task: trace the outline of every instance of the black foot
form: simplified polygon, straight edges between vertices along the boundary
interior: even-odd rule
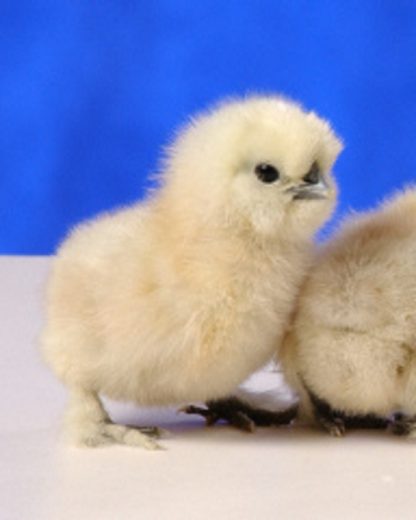
[[[262,409],[252,407],[248,404],[232,396],[231,398],[211,401],[206,402],[206,408],[199,407],[191,405],[182,409],[185,413],[192,414],[197,414],[204,417],[208,426],[213,425],[220,420],[226,421],[227,423],[236,428],[248,432],[253,432],[257,426],[264,427],[288,424],[297,416],[297,406],[293,406],[283,411],[274,412]]]
[[[345,435],[346,431],[346,427],[345,423],[343,419],[339,417],[327,418],[328,417],[316,416],[318,421],[331,436],[337,437],[341,437]]]
[[[334,409],[325,401],[319,398],[308,389],[308,391],[314,410],[315,417],[318,423],[322,425],[331,435],[338,437],[344,436],[347,429],[386,429],[389,424],[389,420],[372,414],[362,415],[350,415]]]
[[[396,435],[403,436],[408,435],[412,432],[416,430],[416,417],[412,416],[408,416],[402,413],[396,413],[393,417],[390,428],[392,433]]]
[[[347,428],[358,429],[385,429],[389,426],[390,422],[387,418],[380,417],[373,414],[366,415],[361,415],[345,416],[345,421]]]

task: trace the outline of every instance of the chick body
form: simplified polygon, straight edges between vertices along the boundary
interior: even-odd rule
[[[347,417],[370,415],[380,417],[387,417],[397,412],[409,416],[416,416],[416,272],[415,268],[416,250],[416,190],[409,189],[385,203],[379,210],[349,218],[338,233],[318,253],[300,293],[292,326],[284,342],[280,355],[288,382],[299,390],[301,398],[301,408],[304,416],[313,417],[316,412],[311,394]]]
[[[103,215],[76,228],[58,251],[49,285],[46,326],[42,338],[44,357],[72,392],[67,422],[75,440],[82,444],[99,444],[114,441],[155,447],[146,435],[111,423],[99,400],[100,394],[145,405],[167,405],[192,400],[207,400],[226,396],[251,373],[267,362],[282,335],[298,289],[307,267],[313,233],[330,215],[335,199],[335,185],[328,172],[341,147],[327,124],[312,113],[305,113],[295,104],[276,98],[251,98],[225,105],[196,119],[178,136],[169,153],[159,189],[148,200],[126,209]],[[306,186],[302,179],[312,163],[319,160],[325,178],[324,195],[317,198],[295,200],[294,192],[315,193],[315,186]],[[279,164],[279,180],[272,184],[262,183],[253,172],[257,162]]]

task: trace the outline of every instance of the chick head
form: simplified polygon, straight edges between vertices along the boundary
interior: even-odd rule
[[[168,152],[166,174],[164,178],[165,187],[173,194],[180,195],[186,194],[186,212],[192,211],[193,217],[229,225],[236,229],[249,229],[259,234],[270,235],[278,233],[283,225],[290,233],[310,235],[330,216],[336,201],[336,185],[331,173],[331,168],[342,148],[341,142],[328,123],[312,112],[306,112],[297,104],[280,97],[266,96],[255,96],[220,104],[212,110],[195,117],[180,133]]]

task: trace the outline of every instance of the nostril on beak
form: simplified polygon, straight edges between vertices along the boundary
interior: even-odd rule
[[[320,173],[318,165],[314,163],[308,173],[302,179],[305,183],[313,185],[314,184],[318,184],[320,180]]]

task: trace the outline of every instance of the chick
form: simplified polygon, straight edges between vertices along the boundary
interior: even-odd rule
[[[150,427],[135,429],[112,423],[100,400],[101,395],[146,406],[160,406],[226,397],[251,373],[268,361],[281,337],[309,260],[313,235],[331,214],[336,197],[336,188],[330,172],[342,145],[327,123],[294,103],[278,97],[252,97],[225,103],[195,118],[180,132],[168,151],[158,189],[146,200],[126,209],[103,215],[76,228],[59,250],[54,263],[47,297],[47,320],[42,339],[44,357],[71,393],[66,419],[67,430],[76,444],[92,446],[113,442],[155,448],[158,429]]]
[[[346,221],[339,232],[319,252],[301,291],[292,327],[283,345],[280,356],[288,382],[300,392],[300,416],[317,419],[332,435],[342,435],[348,426],[384,427],[390,422],[394,433],[416,435],[416,189],[408,189],[385,203],[376,211],[353,216]]]

